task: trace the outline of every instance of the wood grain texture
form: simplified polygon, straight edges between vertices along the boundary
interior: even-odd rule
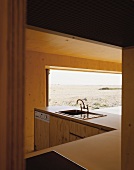
[[[42,107],[45,106],[45,97],[46,91],[45,87],[46,81],[46,76],[44,64],[42,60],[35,57],[30,56],[29,58],[27,55],[26,59],[26,63],[25,84],[25,129],[25,152],[29,152],[34,151],[34,112],[34,108],[38,106],[38,107]],[[38,76],[38,80],[37,78]]]
[[[35,137],[35,141],[34,145],[35,143],[35,147],[36,149],[34,150],[39,150],[48,148],[49,146],[49,123],[47,122],[45,122],[41,120],[35,119],[35,134],[34,132]]]
[[[122,67],[121,63],[108,62],[104,61],[88,59],[84,58],[80,58],[69,56],[61,55],[57,55],[40,52],[32,51],[27,51],[26,54],[26,64],[25,85],[25,152],[30,152],[34,150],[34,144],[33,146],[34,136],[34,124],[33,111],[35,107],[45,107],[47,102],[46,99],[47,94],[46,87],[46,75],[45,68],[46,66],[63,67],[70,69],[70,68],[81,69],[87,69],[91,71],[99,71],[103,72],[107,71],[112,72],[116,72],[121,73]],[[30,138],[31,140],[31,145],[30,142]]]
[[[69,142],[69,121],[59,118],[52,116],[50,118],[50,147],[53,146],[59,145],[62,144]]]
[[[7,170],[7,148],[6,144],[7,138],[7,122],[8,124],[7,117],[7,103],[8,97],[7,99],[8,91],[7,92],[8,81],[7,77],[8,71],[7,62],[8,58],[7,47],[7,37],[8,39],[7,30],[8,10],[7,3],[9,2],[6,0],[1,0],[0,3],[0,20],[1,24],[0,29],[0,114],[2,117],[0,120],[0,169]]]
[[[99,129],[99,134],[103,133],[108,132],[108,131],[101,129]]]
[[[99,130],[100,129],[89,126],[78,123],[71,121],[70,122],[70,131],[71,135],[75,135],[74,136],[76,135],[76,138],[78,135],[78,138],[83,138],[93,136],[99,134]],[[71,138],[73,138],[72,136]]]
[[[123,111],[122,118],[122,170],[133,170],[134,168],[134,128],[134,46],[133,48],[125,49],[123,49],[123,84],[122,103],[122,113]]]
[[[85,41],[79,39],[79,40],[74,38],[68,37],[61,35],[54,34],[46,32],[41,30],[36,30],[39,28],[35,28],[33,29],[28,29],[26,30],[27,50],[29,50],[46,53],[60,55],[70,56],[74,57],[85,58],[89,59],[106,61],[113,62],[121,63],[122,61],[122,48],[120,48],[116,46],[112,46],[105,44],[106,45],[97,42]]]
[[[74,134],[81,137],[81,138],[85,138],[86,136],[86,132],[87,128],[86,130],[86,125],[81,124],[71,121],[70,122],[70,133]]]
[[[2,119],[0,119],[0,152],[3,154],[0,154],[0,170],[23,170],[24,168],[24,110],[24,71],[25,49],[25,0],[0,0],[0,20],[1,24],[0,31],[0,60],[1,58],[0,67],[0,114],[2,114]]]
[[[91,127],[92,128],[91,131],[92,136],[99,134],[99,129]]]
[[[74,134],[70,134],[69,137],[69,141],[71,142],[76,140],[83,139],[81,137],[77,136]]]

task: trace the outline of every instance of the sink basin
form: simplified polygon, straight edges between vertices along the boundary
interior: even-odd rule
[[[106,116],[107,115],[96,113],[90,112],[78,110],[65,110],[63,111],[59,111],[59,113],[73,116],[77,118],[84,119],[90,119],[100,117]]]
[[[60,113],[68,114],[71,115],[75,115],[86,114],[87,112],[79,110],[66,110],[64,111],[60,111]]]

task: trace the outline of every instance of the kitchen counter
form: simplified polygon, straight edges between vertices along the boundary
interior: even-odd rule
[[[121,168],[121,116],[119,115],[109,113],[107,116],[88,120],[88,121],[83,120],[83,122],[98,126],[108,127],[109,128],[116,129],[116,130],[86,138],[72,142],[53,147],[39,151],[33,152],[26,155],[25,154],[25,158],[27,158],[42,154],[43,153],[54,150],[58,152],[68,158],[82,166],[90,170],[120,170]],[[41,111],[49,113],[53,115],[62,116],[64,115],[58,115],[54,112],[58,112],[59,110],[63,110],[72,109],[72,107],[49,107],[45,109],[41,108],[36,110]],[[73,118],[69,116],[68,118],[66,115],[67,119],[73,119]],[[98,109],[98,111],[93,110],[97,113],[100,113]],[[81,121],[76,119],[75,119],[75,121]]]
[[[113,114],[99,111],[99,109],[94,110],[90,110],[90,112],[98,113],[102,114],[106,114],[107,116],[96,118],[85,120],[76,118],[72,116],[58,113],[58,111],[68,110],[75,109],[79,109],[78,107],[64,106],[48,106],[50,107],[42,108],[35,108],[36,111],[38,111],[50,114],[51,115],[63,118],[69,120],[73,120],[73,121],[87,125],[90,125],[96,127],[101,127],[99,126],[103,127],[108,130],[119,129],[117,130],[121,129],[121,116],[117,114]]]

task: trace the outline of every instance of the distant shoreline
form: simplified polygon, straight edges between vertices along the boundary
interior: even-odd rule
[[[95,109],[110,107],[114,107],[121,106],[122,98],[121,100],[122,90],[122,86],[118,85],[67,85],[55,84],[57,85],[51,84],[49,90],[50,93],[49,98],[49,105],[52,106],[58,105],[63,106],[61,105],[72,106],[76,106],[76,101],[78,98],[82,99],[86,101],[86,104],[88,104],[90,108]]]

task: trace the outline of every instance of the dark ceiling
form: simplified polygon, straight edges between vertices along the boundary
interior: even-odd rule
[[[122,47],[134,46],[134,0],[27,0],[27,24],[29,25],[38,27],[67,34],[84,38],[101,42],[119,46]]]

